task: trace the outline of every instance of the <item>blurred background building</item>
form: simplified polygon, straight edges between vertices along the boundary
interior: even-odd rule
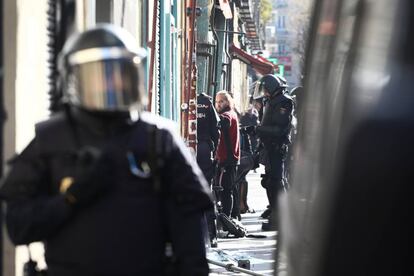
[[[264,26],[265,32],[265,45],[266,49],[263,55],[270,61],[278,65],[278,74],[286,78],[290,87],[294,87],[302,83],[302,75],[305,49],[309,24],[311,5],[313,1],[309,0],[266,0],[269,4],[269,10],[270,14]]]

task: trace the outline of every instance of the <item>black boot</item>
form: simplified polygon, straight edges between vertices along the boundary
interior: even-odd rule
[[[208,225],[208,230],[209,234],[210,244],[212,248],[217,248],[217,227],[216,220],[215,218],[211,220],[209,220]]]
[[[279,226],[277,220],[272,217],[270,217],[267,222],[263,222],[262,225],[262,231],[277,231],[279,230]]]
[[[268,219],[269,218],[271,214],[271,210],[270,206],[267,206],[267,209],[259,216],[264,219]]]

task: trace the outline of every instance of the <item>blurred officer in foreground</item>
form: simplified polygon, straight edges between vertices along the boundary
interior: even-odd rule
[[[215,151],[216,151],[220,134],[219,129],[219,123],[220,119],[213,105],[211,97],[203,93],[197,96],[197,162],[205,177],[209,185],[211,186],[215,171],[214,160]],[[217,247],[217,233],[214,209],[207,211],[206,216],[210,241],[212,247]]]
[[[111,25],[102,25],[70,38],[67,42],[60,57],[60,69],[67,109],[42,123],[36,125],[36,136],[22,153],[11,162],[11,169],[1,189],[1,194],[7,203],[7,227],[11,240],[16,244],[26,244],[36,241],[44,241],[48,275],[56,276],[91,275],[166,275],[166,247],[172,247],[177,275],[208,275],[209,269],[205,257],[205,250],[202,227],[204,210],[212,207],[211,195],[201,172],[179,137],[166,127],[170,122],[141,111],[143,104],[143,94],[141,65],[142,55],[134,46],[134,39],[122,29]]]
[[[263,97],[267,98],[264,108],[263,116],[260,125],[255,129],[264,147],[265,152],[267,156],[267,161],[265,165],[265,171],[266,177],[264,185],[266,189],[271,210],[275,211],[277,207],[277,197],[278,191],[287,191],[287,183],[284,177],[284,163],[286,158],[288,147],[290,143],[290,135],[293,112],[293,102],[291,98],[287,93],[286,89],[287,85],[277,77],[269,74],[261,78],[257,83],[254,98],[259,98]],[[263,230],[270,230],[273,222],[270,220],[277,217],[274,213],[269,219],[269,223],[263,223]],[[272,226],[277,228],[277,225]]]

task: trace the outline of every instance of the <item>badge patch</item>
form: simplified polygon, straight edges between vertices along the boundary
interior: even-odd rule
[[[281,114],[285,114],[287,111],[287,109],[285,108],[280,108],[280,112]]]
[[[64,194],[67,190],[73,183],[74,180],[73,177],[64,177],[61,181],[60,187],[59,189],[61,194]]]

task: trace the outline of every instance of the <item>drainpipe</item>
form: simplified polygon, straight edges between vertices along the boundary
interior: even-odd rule
[[[213,99],[213,104],[215,104],[215,98],[217,91],[217,83],[218,85],[217,78],[217,73],[218,55],[218,51],[219,39],[215,26],[216,9],[213,5],[213,9],[211,17],[211,27],[214,39],[215,39],[216,43],[214,49],[213,56],[214,54],[214,62],[212,66],[213,67],[212,72],[212,77],[213,93],[212,97]]]
[[[225,45],[224,50],[227,57],[227,63],[224,63],[223,66],[225,65],[227,66],[226,89],[226,90],[230,92],[232,92],[231,89],[231,79],[232,73],[231,69],[232,69],[231,65],[232,63],[232,59],[230,54],[228,50],[229,46],[230,33],[226,32],[224,33]],[[228,23],[227,25],[228,19],[226,19],[226,31],[228,28]]]
[[[62,109],[62,101],[61,103],[62,93],[58,77],[57,58],[66,40],[75,30],[75,11],[76,9],[74,0],[48,0],[48,9],[46,14],[48,23],[47,28],[47,34],[49,38],[48,45],[49,58],[48,63],[50,71],[48,78],[48,83],[50,88],[49,93],[50,105],[49,107],[50,111],[55,112]]]
[[[196,151],[197,139],[197,132],[196,134],[197,126],[196,105],[196,101],[197,69],[195,52],[196,46],[196,9],[196,0],[190,0],[186,10],[187,11],[186,15],[188,19],[187,32],[187,39],[189,46],[187,54],[188,54],[186,70],[185,96],[186,96],[182,109],[184,113],[184,138],[188,146],[193,149],[194,153]]]
[[[171,43],[171,22],[171,0],[161,0],[160,3],[160,32],[159,30],[160,38],[159,42],[160,48],[160,63],[159,65],[161,70],[159,70],[160,88],[159,98],[160,111],[160,115],[169,119],[173,118],[171,106],[172,106],[173,87],[172,82],[172,63],[173,51]]]
[[[206,89],[206,91],[199,91],[201,92],[205,92],[206,94],[211,96],[211,86],[210,88],[212,81],[212,70],[213,66],[212,62],[214,61],[213,58],[213,54],[210,53],[210,49],[211,47],[215,47],[216,46],[211,44],[205,43],[198,43],[198,46],[202,46],[208,49],[208,53],[207,51],[197,51],[197,57],[204,57],[207,59],[208,69],[206,65],[206,67],[208,71],[208,75],[203,84],[205,85]],[[199,74],[202,75],[202,73]],[[199,87],[198,90],[200,90]]]
[[[147,109],[150,113],[152,108],[153,88],[154,70],[155,56],[156,42],[157,24],[157,20],[158,0],[154,0],[153,9],[153,14],[152,19],[153,19],[151,39],[152,40],[147,43],[148,45],[151,50],[150,65],[149,71],[148,90],[148,102]]]
[[[215,79],[215,85],[214,94],[216,94],[218,89],[225,86],[221,86],[221,75],[223,67],[223,63],[224,47],[225,43],[224,38],[225,37],[223,33],[218,34],[217,29],[224,29],[225,27],[225,20],[224,15],[220,12],[216,12],[215,15],[214,26],[212,26],[213,34],[215,37],[217,41],[216,56],[216,61],[215,68],[216,66]]]
[[[209,64],[209,58],[206,59],[203,53],[209,51],[209,28],[208,5],[208,0],[198,0],[197,3],[197,38],[196,36],[197,50],[196,60],[198,71],[197,90],[197,94],[204,92],[205,94],[208,90],[208,87],[206,87],[207,80],[209,75],[207,72]]]
[[[3,150],[4,128],[3,128],[6,118],[6,113],[4,109],[3,85],[4,70],[3,61],[3,21],[3,0],[0,0],[0,24],[1,28],[0,43],[0,179],[3,175]],[[3,254],[4,250],[3,243],[3,215],[2,204],[0,201],[0,276],[4,275],[3,274]]]

